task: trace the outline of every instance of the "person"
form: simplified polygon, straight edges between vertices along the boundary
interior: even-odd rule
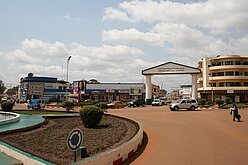
[[[230,115],[233,115],[233,120],[234,122],[236,117],[237,118],[239,123],[240,121],[240,116],[238,110],[238,109],[235,103],[233,103],[233,107],[231,109]]]

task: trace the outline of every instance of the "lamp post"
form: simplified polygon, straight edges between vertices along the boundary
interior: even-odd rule
[[[69,56],[67,60],[67,74],[66,79],[67,83],[69,83],[68,76],[68,67],[69,61],[71,58],[71,56]],[[66,92],[66,101],[68,101],[68,87],[67,85]]]

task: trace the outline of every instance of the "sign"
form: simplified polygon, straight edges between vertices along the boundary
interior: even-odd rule
[[[68,137],[67,142],[68,148],[73,151],[76,151],[81,145],[83,141],[83,134],[81,130],[79,129],[76,129],[72,130]]]
[[[106,89],[106,93],[114,93],[116,91],[113,89]]]
[[[234,93],[234,90],[227,90],[227,93]]]

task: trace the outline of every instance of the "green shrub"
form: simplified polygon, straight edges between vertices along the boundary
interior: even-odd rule
[[[1,105],[2,110],[6,112],[11,112],[13,108],[14,104],[11,102],[2,102]]]
[[[102,109],[99,107],[92,105],[88,106],[85,106],[80,109],[80,114],[82,121],[83,125],[88,128],[92,128],[96,126],[96,125],[100,123],[101,120],[104,113]]]
[[[97,103],[94,105],[104,110],[108,108],[108,107],[107,103],[103,102],[98,102],[100,103]]]
[[[200,101],[199,99],[199,103],[202,107],[206,104],[207,100],[205,99],[201,99]]]
[[[73,109],[75,104],[74,103],[74,102],[69,101],[65,101],[65,103],[64,101],[62,105],[64,109],[65,108],[66,108],[66,112],[68,112]]]
[[[231,104],[232,103],[232,99],[228,97],[225,99],[225,101],[227,104]]]
[[[215,101],[218,106],[221,107],[222,104],[224,104],[224,101],[218,98],[215,100]]]

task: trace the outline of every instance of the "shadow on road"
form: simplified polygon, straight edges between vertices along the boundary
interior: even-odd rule
[[[128,165],[130,164],[142,154],[146,147],[148,143],[148,137],[146,133],[144,131],[143,134],[143,138],[142,143],[139,149],[134,153],[132,157],[129,158],[122,163],[122,165]]]

